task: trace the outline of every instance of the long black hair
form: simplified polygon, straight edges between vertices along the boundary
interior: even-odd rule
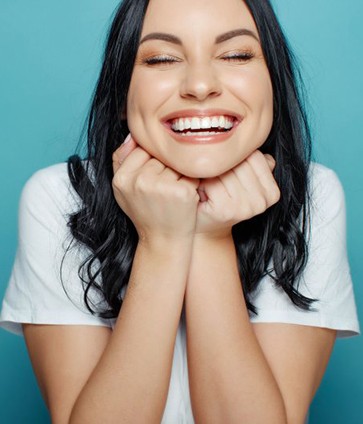
[[[79,267],[79,275],[84,286],[84,300],[89,310],[103,318],[113,318],[117,316],[122,304],[121,292],[128,282],[138,239],[136,228],[115,201],[112,189],[112,154],[129,133],[127,122],[123,117],[130,83],[148,0],[124,0],[117,9],[108,35],[101,72],[97,84],[88,120],[87,143],[87,154],[84,161],[77,155],[68,158],[68,172],[71,183],[81,200],[81,208],[69,217],[68,223],[74,242],[84,245],[90,254]],[[277,286],[286,293],[294,304],[305,310],[311,309],[312,300],[299,293],[298,282],[307,260],[308,214],[308,169],[310,161],[311,139],[301,95],[301,81],[293,56],[269,0],[244,0],[256,23],[273,88],[274,121],[271,131],[261,150],[272,155],[276,161],[274,175],[281,192],[281,200],[262,214],[234,226],[232,230],[238,259],[239,271],[247,306],[251,313],[258,313],[250,300],[263,276],[269,274]],[[100,308],[92,302],[90,294],[95,290],[100,294],[105,307]]]

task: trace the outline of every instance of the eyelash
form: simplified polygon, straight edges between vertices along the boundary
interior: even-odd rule
[[[152,66],[161,64],[165,65],[172,64],[176,62],[181,62],[181,60],[171,56],[163,55],[158,55],[160,56],[155,56],[144,59],[143,63],[149,66]],[[220,58],[228,62],[246,62],[252,59],[255,55],[251,52],[246,52],[242,53],[232,53],[228,55],[222,56]]]
[[[250,60],[254,57],[254,54],[251,52],[245,52],[237,53],[232,53],[221,57],[222,59],[227,61],[246,62]]]
[[[143,63],[150,66],[161,64],[170,64],[181,61],[174,57],[163,55],[159,55],[161,56],[155,56],[144,59]]]

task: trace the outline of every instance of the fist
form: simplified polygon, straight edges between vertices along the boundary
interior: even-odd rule
[[[232,226],[242,221],[247,220],[266,211],[269,207],[278,202],[280,195],[280,191],[273,176],[273,170],[275,166],[275,162],[272,156],[263,154],[259,151],[255,151],[246,159],[234,168],[219,177],[203,180],[198,189],[201,201],[198,207],[198,211],[196,233],[205,235],[224,236],[230,235]]]
[[[184,177],[175,171],[167,167],[139,146],[130,135],[126,140],[113,154],[113,167],[114,175],[112,184],[115,198],[122,210],[127,214],[134,224],[141,240],[155,238],[194,237],[195,227],[199,197],[197,191],[199,180]]]

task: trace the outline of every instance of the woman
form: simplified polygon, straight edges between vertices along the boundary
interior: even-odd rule
[[[54,423],[200,423],[303,423],[314,394],[323,376],[336,337],[359,332],[344,242],[344,204],[342,190],[333,172],[309,162],[309,133],[288,47],[268,1],[215,0],[179,1],[162,0],[140,1],[125,0],[118,10],[110,32],[103,65],[90,114],[87,162],[74,157],[69,160],[68,171],[63,163],[39,172],[29,181],[22,196],[19,250],[1,316],[3,326],[16,332],[23,328],[33,367]]]

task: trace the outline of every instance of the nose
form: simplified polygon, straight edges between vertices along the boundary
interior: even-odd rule
[[[203,101],[211,97],[216,97],[220,95],[222,90],[220,81],[212,65],[206,64],[202,64],[189,64],[186,68],[184,78],[180,88],[180,93],[181,97],[199,101]]]

